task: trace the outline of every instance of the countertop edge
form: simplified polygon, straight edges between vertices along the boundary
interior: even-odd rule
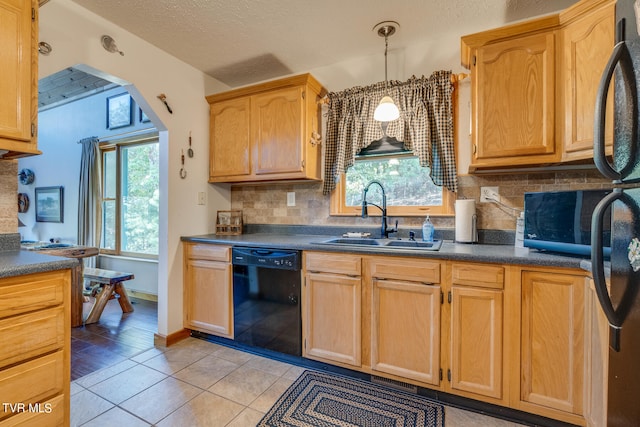
[[[361,247],[352,247],[325,245],[319,243],[337,236],[328,235],[289,235],[262,233],[228,236],[223,236],[212,234],[189,236],[182,236],[180,241],[213,244],[221,244],[235,246],[252,246],[265,248],[269,247],[279,249],[292,249],[308,251],[336,252],[374,255],[397,256],[474,262],[495,263],[580,269],[584,258],[557,255],[524,248],[516,248],[512,245],[466,244],[444,241],[440,251],[417,251],[409,249],[392,249]]]
[[[0,278],[12,277],[36,273],[74,268],[78,262],[76,259],[68,258],[36,253],[20,250],[14,250],[10,251],[4,251],[0,252]]]

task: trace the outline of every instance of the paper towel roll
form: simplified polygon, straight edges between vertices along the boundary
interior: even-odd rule
[[[464,199],[455,201],[455,242],[470,243],[477,241],[476,216],[475,200],[471,199]]]

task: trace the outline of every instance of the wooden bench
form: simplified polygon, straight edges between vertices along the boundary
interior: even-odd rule
[[[96,323],[99,319],[108,301],[115,298],[118,300],[123,313],[129,313],[134,311],[133,307],[124,288],[123,282],[134,278],[133,274],[102,269],[85,267],[83,273],[84,279],[98,284],[97,289],[94,290],[95,302],[90,312],[84,322],[86,324]]]

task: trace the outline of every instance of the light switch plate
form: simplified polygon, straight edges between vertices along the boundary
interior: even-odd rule
[[[287,206],[292,207],[296,205],[295,198],[295,192],[287,192]]]
[[[203,191],[197,193],[197,204],[200,205],[205,205],[206,203],[206,196],[205,192],[201,192]]]

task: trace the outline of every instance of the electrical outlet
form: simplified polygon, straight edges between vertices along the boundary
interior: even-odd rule
[[[198,192],[197,195],[197,205],[205,205],[206,203],[206,197],[205,192]]]
[[[296,205],[295,198],[295,192],[287,192],[287,206],[292,207],[293,207]]]
[[[481,187],[481,191],[480,200],[481,203],[500,202],[499,187]]]

